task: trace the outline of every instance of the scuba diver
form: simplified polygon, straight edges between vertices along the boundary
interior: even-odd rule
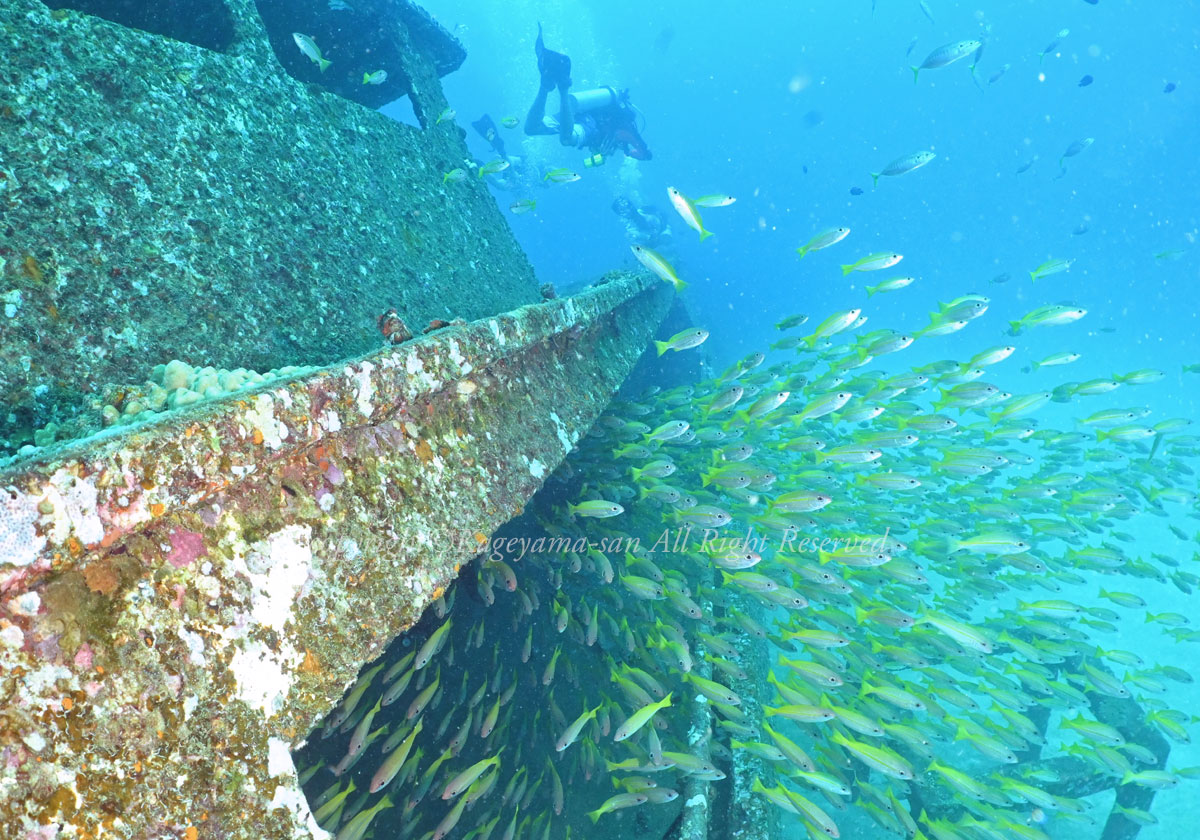
[[[626,197],[617,197],[612,204],[612,209],[624,222],[628,239],[633,243],[649,248],[658,248],[662,239],[670,234],[670,230],[662,215],[657,208],[651,205],[638,206],[634,201]]]
[[[509,155],[493,119],[486,113],[471,123],[472,127],[485,139],[501,159],[509,162],[510,166],[506,169],[491,176],[492,182],[500,189],[512,192],[523,192],[536,187],[546,187],[537,171],[526,159],[516,155]]]
[[[600,165],[606,157],[619,149],[630,157],[640,160],[649,160],[653,157],[637,128],[637,111],[629,101],[628,90],[618,91],[610,86],[574,93],[569,93],[571,64],[569,56],[545,48],[540,23],[535,48],[541,81],[538,93],[525,119],[524,132],[528,135],[557,135],[563,145],[589,149],[593,154],[587,161],[587,165]],[[547,94],[556,87],[559,99],[559,113],[557,117],[546,117]]]

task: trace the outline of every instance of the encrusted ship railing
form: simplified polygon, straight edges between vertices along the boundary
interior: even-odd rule
[[[0,835],[15,838],[51,821],[67,827],[62,836],[180,836],[282,838],[320,836],[298,784],[290,754],[366,663],[420,616],[501,523],[515,515],[600,413],[646,346],[672,300],[667,284],[638,275],[616,277],[581,294],[442,329],[396,347],[271,382],[52,449],[0,476]]]

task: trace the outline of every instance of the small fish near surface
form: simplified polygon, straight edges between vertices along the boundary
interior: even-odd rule
[[[794,314],[786,317],[775,324],[776,328],[780,330],[787,330],[805,324],[810,318],[807,314]]]
[[[380,70],[364,74],[362,83],[365,85],[380,85],[387,81],[388,75],[387,70]]]
[[[1010,321],[1009,335],[1018,335],[1028,328],[1043,326],[1053,326],[1071,323],[1083,317],[1088,313],[1086,309],[1064,304],[1055,304],[1037,308],[1017,321]]]
[[[874,296],[875,294],[896,291],[906,287],[915,281],[915,277],[908,276],[890,279],[874,286],[866,286],[868,297]]]
[[[690,328],[678,333],[665,341],[654,341],[658,356],[661,356],[669,350],[677,352],[681,350],[688,349],[698,346],[708,339],[709,333],[706,329]]]
[[[984,52],[986,41],[981,38],[979,45],[973,54],[971,63],[968,68],[973,80],[978,88],[978,81],[975,77],[977,68]],[[986,29],[986,33],[990,34],[991,28],[989,23]]]
[[[880,270],[892,267],[899,263],[904,258],[900,254],[889,252],[882,252],[863,257],[851,264],[845,264],[841,266],[843,277],[854,271],[865,272]]]
[[[501,119],[500,122],[503,127],[508,128],[514,128],[519,125],[520,122],[518,118],[514,116],[509,116]]]
[[[815,235],[805,244],[796,249],[801,258],[813,251],[821,250],[837,243],[844,239],[850,232],[849,227],[843,227],[832,228]]]
[[[527,213],[535,209],[536,205],[536,200],[527,198],[514,201],[509,208],[513,214],[518,215]]]
[[[873,185],[877,186],[880,176],[896,177],[913,171],[926,165],[936,158],[936,154],[929,151],[920,151],[894,160],[888,164],[879,172],[870,173],[873,180]]]
[[[736,198],[727,194],[711,194],[696,198],[692,203],[697,207],[711,208],[714,207],[724,207],[735,203]]]
[[[550,170],[544,175],[543,180],[548,180],[554,183],[572,183],[580,180],[581,176],[577,173],[565,167],[559,167]]]
[[[670,202],[680,216],[689,227],[699,233],[701,243],[714,234],[704,228],[703,222],[695,204],[674,187],[668,187],[667,191]]]
[[[1046,261],[1030,272],[1031,280],[1034,281],[1044,277],[1068,271],[1074,260],[1062,259],[1051,259]]]
[[[1081,354],[1067,351],[1052,354],[1039,361],[1032,361],[1032,370],[1036,371],[1043,367],[1059,366],[1072,363],[1081,358]]]
[[[914,84],[919,80],[919,74],[921,70],[934,69],[945,67],[975,53],[982,45],[979,40],[965,40],[944,45],[931,52],[919,66],[910,67],[914,73]]]
[[[1090,75],[1084,75],[1077,84],[1078,87],[1086,87],[1091,85],[1094,81],[1094,77]]]
[[[479,167],[477,174],[479,178],[483,178],[488,175],[496,174],[509,168],[510,162],[504,159],[497,159],[486,163]]]
[[[309,36],[298,32],[293,32],[293,38],[301,53],[318,65],[320,72],[323,72],[333,63],[323,57],[319,48],[313,39]]]
[[[1180,248],[1174,248],[1155,253],[1154,256],[1155,260],[1160,262],[1169,261],[1175,261],[1180,259],[1187,253],[1186,249]]]
[[[622,514],[625,510],[622,506],[613,502],[602,500],[590,500],[575,504],[568,504],[569,515],[593,518],[608,518]]]
[[[1065,159],[1078,155],[1090,147],[1094,142],[1094,138],[1089,137],[1074,141],[1069,145],[1060,158],[1059,163],[1060,169],[1065,170]]]
[[[1045,55],[1055,52],[1059,46],[1062,40],[1066,38],[1069,34],[1069,29],[1063,28],[1057,35],[1039,54],[1039,64],[1043,61]]]
[[[660,254],[640,245],[634,245],[630,248],[638,261],[658,277],[672,284],[677,292],[681,292],[687,284],[679,278],[674,269]]]

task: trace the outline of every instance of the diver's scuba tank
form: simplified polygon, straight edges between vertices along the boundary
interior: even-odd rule
[[[584,166],[590,168],[602,166],[605,162],[605,158],[603,154],[597,153],[584,158]]]
[[[619,98],[616,90],[611,85],[600,88],[568,94],[570,99],[573,113],[584,113],[605,108],[617,103]]]

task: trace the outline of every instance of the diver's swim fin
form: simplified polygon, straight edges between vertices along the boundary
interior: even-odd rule
[[[475,129],[491,146],[502,158],[507,158],[503,141],[500,136],[495,124],[490,115],[486,113],[471,123]]]
[[[538,34],[535,44],[538,68],[541,79],[542,88],[547,90],[556,87],[570,87],[570,76],[571,64],[570,59],[567,55],[547,49],[544,45],[542,27],[539,21],[538,26]]]

